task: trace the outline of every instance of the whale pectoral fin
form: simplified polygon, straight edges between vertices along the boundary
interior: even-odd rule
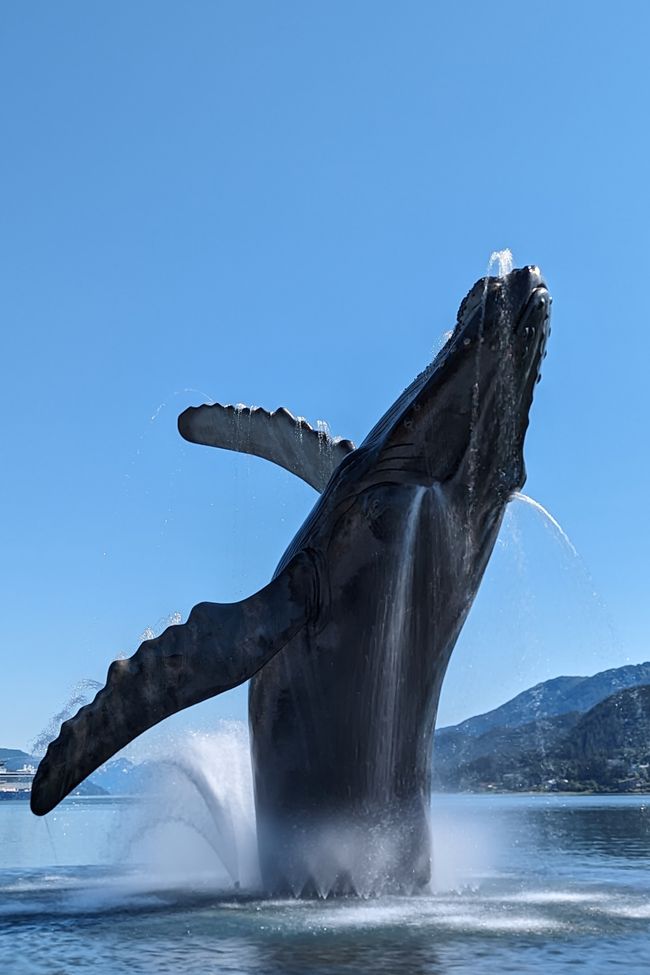
[[[238,685],[255,675],[317,612],[318,580],[313,558],[301,551],[270,584],[256,594],[240,602],[231,604],[201,603],[194,607],[186,623],[169,627],[158,637],[144,642],[130,659],[115,660],[109,668],[106,685],[89,704],[62,725],[58,738],[51,742],[34,778],[31,795],[31,808],[38,816],[48,813],[84,779],[129,742],[168,716]]]
[[[261,408],[236,407],[215,404],[188,408],[178,418],[179,432],[187,441],[256,455],[271,461],[300,477],[321,493],[333,471],[355,446],[351,441],[332,437],[324,430],[313,429],[303,418],[297,418],[284,408],[269,412]]]

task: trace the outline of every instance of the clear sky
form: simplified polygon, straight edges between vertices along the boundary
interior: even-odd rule
[[[113,656],[135,649],[144,630],[200,601],[237,599],[262,586],[316,497],[309,487],[265,462],[186,444],[176,434],[176,414],[207,399],[288,408],[357,442],[440,345],[465,292],[485,271],[491,250],[510,246],[517,264],[539,263],[554,295],[553,333],[526,443],[529,493],[552,511],[579,551],[579,559],[524,505],[513,505],[482,590],[454,655],[440,711],[445,724],[491,707],[535,681],[563,673],[585,673],[650,657],[648,411],[650,218],[647,163],[650,157],[649,4],[460,2],[204,2],[34,2],[0,6],[0,308],[3,340],[2,601],[0,745],[25,747],[84,677],[102,680]],[[241,689],[174,720],[203,723],[246,712]]]

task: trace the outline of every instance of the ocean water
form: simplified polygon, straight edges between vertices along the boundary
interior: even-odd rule
[[[269,900],[254,890],[236,889],[221,867],[206,834],[176,816],[166,823],[154,806],[118,800],[68,800],[47,820],[36,820],[23,802],[0,802],[0,971],[4,975],[90,973],[105,975],[164,973],[266,975],[411,972],[417,975],[504,973],[650,973],[650,797],[539,796],[435,796],[432,801],[435,848],[435,875],[431,892],[417,897],[319,901]]]

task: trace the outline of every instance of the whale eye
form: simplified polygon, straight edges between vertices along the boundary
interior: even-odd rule
[[[374,538],[380,543],[389,532],[389,524],[391,520],[388,516],[390,510],[381,496],[374,495],[366,498],[364,506],[364,512],[368,528]]]
[[[373,523],[381,514],[383,510],[383,506],[381,500],[376,496],[366,496],[363,503],[363,509],[366,516]]]

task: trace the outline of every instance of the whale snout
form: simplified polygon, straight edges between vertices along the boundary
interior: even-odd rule
[[[547,287],[539,267],[533,264],[513,270],[502,277],[485,277],[476,282],[459,307],[456,326],[457,331],[467,327],[474,328],[479,321],[481,329],[494,318],[494,307],[509,307],[511,320],[515,321],[526,306],[532,294],[538,291],[547,293]]]
[[[509,292],[511,305],[515,308],[524,308],[532,296],[538,293],[540,296],[544,294],[548,295],[548,289],[540,270],[537,266],[531,265],[511,271],[503,280],[503,284]]]

